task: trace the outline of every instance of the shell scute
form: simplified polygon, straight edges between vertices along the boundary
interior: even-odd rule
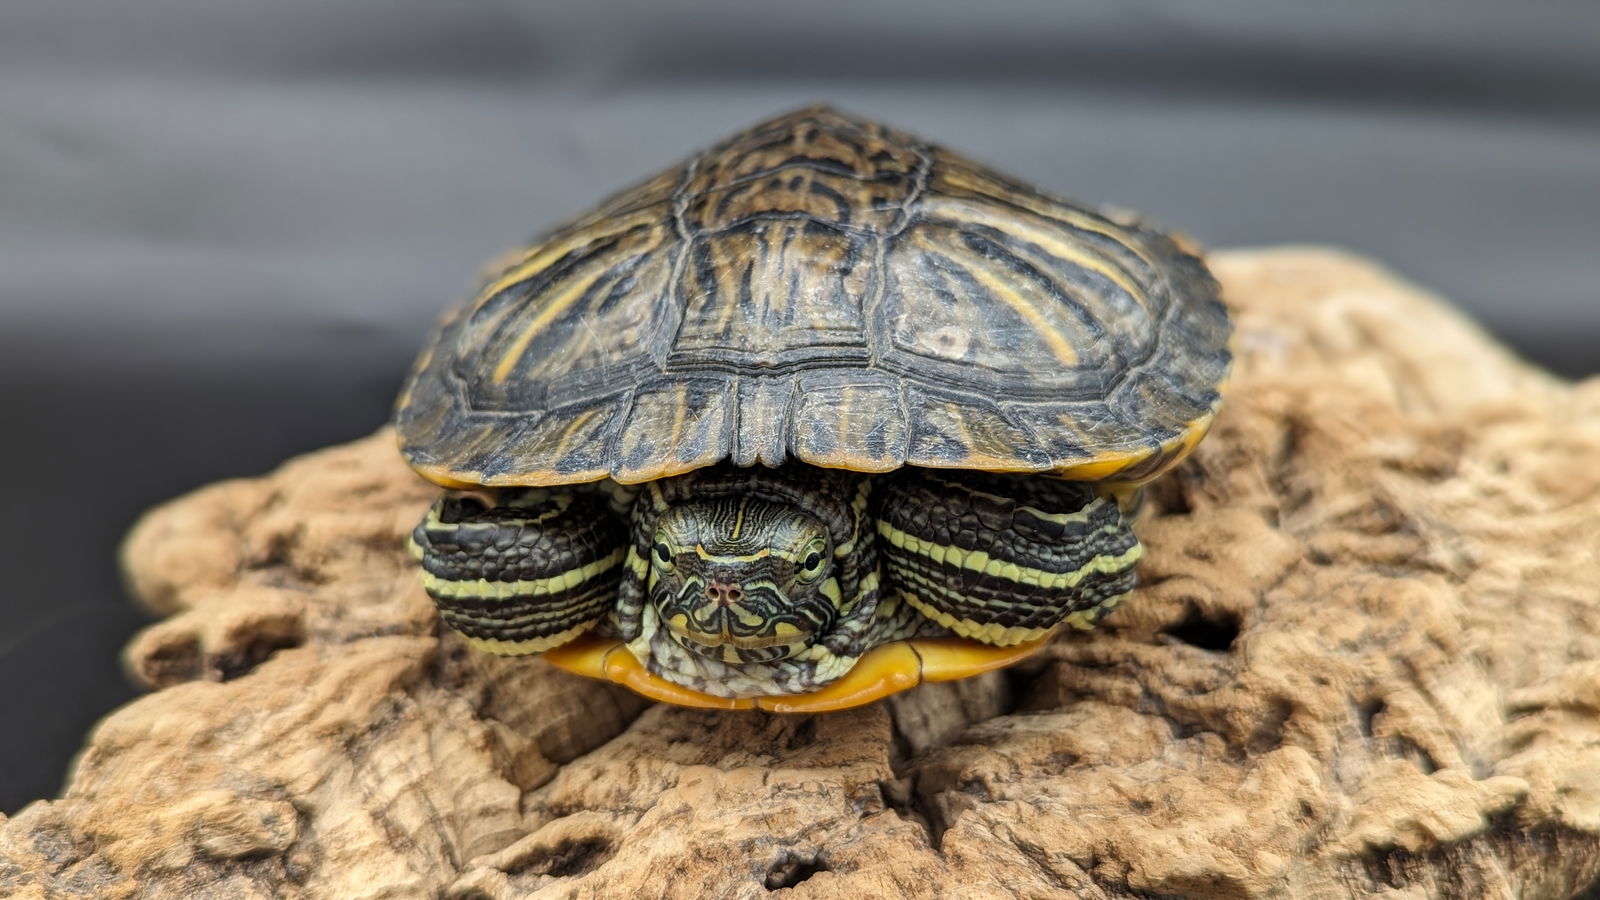
[[[849,379],[840,379],[830,372],[802,373],[791,430],[796,456],[822,466],[877,473],[898,468],[906,455],[909,436],[900,383],[886,374],[863,370]]]
[[[635,483],[721,462],[776,465],[791,461],[871,472],[908,465],[1044,472],[1080,479],[1144,480],[1172,465],[1207,430],[1228,372],[1230,323],[1214,280],[1195,256],[1163,233],[1047,195],[903,132],[814,107],[764,122],[608,200],[501,264],[467,310],[448,315],[402,391],[395,416],[403,452],[421,474],[443,484],[558,484],[610,477]]]

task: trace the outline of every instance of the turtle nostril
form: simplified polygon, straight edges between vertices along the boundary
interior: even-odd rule
[[[723,604],[738,602],[743,597],[743,590],[738,586],[714,581],[707,584],[705,588],[705,594],[708,599]]]

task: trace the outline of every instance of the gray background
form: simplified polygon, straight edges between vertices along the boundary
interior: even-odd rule
[[[822,99],[921,133],[1059,193],[1143,210],[1216,246],[1328,241],[1368,253],[1454,299],[1521,351],[1574,377],[1600,367],[1600,5],[1590,2],[1128,2],[969,2],[593,2],[558,6],[510,0],[273,0],[4,0],[0,17],[0,466],[11,483],[0,513],[0,811],[56,791],[69,756],[95,718],[131,695],[115,656],[141,618],[120,592],[111,554],[139,508],[215,478],[261,472],[288,454],[367,433],[384,419],[397,382],[438,311],[463,295],[479,265],[535,230],[753,120]]]

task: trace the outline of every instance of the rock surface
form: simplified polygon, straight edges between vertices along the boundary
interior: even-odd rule
[[[1568,897],[1600,876],[1600,380],[1570,386],[1521,364],[1441,303],[1359,259],[1317,249],[1219,253],[1213,263],[1238,318],[1237,367],[1228,407],[1196,455],[1156,489],[1144,524],[1143,588],[1096,633],[1066,637],[1021,667],[952,685],[931,685],[865,708],[816,717],[704,712],[648,704],[619,688],[566,675],[541,661],[486,658],[441,634],[401,543],[433,494],[398,461],[388,432],[291,461],[267,477],[216,484],[150,513],[124,551],[132,589],[166,617],[127,649],[130,669],[156,689],[98,725],[63,796],[0,819],[0,895],[27,897],[752,897],[789,886],[791,896]]]

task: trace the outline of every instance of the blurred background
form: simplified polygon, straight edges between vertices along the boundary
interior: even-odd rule
[[[1589,0],[1481,4],[1459,0],[1392,2],[925,0],[915,3],[610,0],[563,4],[491,0],[274,0],[4,0],[0,15],[0,463],[8,481],[0,512],[0,812],[58,792],[71,757],[96,719],[134,695],[117,655],[144,618],[119,588],[114,548],[140,509],[217,478],[261,473],[292,454],[367,434],[384,421],[400,378],[440,310],[463,297],[480,265],[535,231],[759,118],[821,99],[934,139],[1059,194],[1141,210],[1216,247],[1317,242],[1353,247],[1454,300],[1524,355],[1573,378],[1600,372],[1600,5]]]

